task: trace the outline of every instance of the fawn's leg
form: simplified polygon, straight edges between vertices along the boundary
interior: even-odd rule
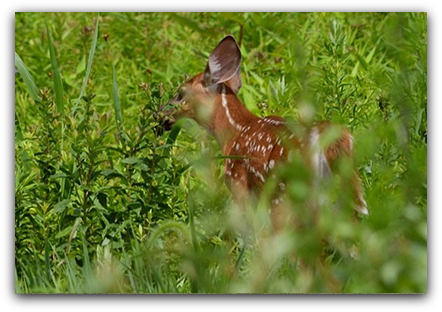
[[[357,211],[363,214],[369,214],[366,202],[363,195],[363,189],[362,182],[357,171],[353,164],[353,138],[348,129],[342,128],[342,132],[338,139],[325,150],[325,155],[328,162],[332,170],[335,169],[338,161],[343,159],[352,162],[352,168],[351,187],[352,197],[356,206]]]

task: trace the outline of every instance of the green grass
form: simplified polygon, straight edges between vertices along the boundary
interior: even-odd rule
[[[15,64],[18,71],[15,81],[16,132],[15,155],[15,287],[17,293],[257,293],[426,293],[427,286],[427,21],[424,13],[103,13],[17,13],[15,21]],[[348,127],[355,137],[355,160],[365,187],[370,216],[354,221],[346,209],[337,212],[324,204],[314,215],[303,207],[320,193],[307,183],[308,173],[296,163],[279,171],[279,176],[288,178],[287,196],[301,225],[274,236],[269,230],[268,208],[264,201],[253,203],[244,214],[237,210],[223,181],[223,155],[212,138],[193,121],[184,120],[170,132],[163,132],[154,117],[160,105],[166,103],[186,77],[203,71],[209,54],[225,34],[233,34],[239,42],[243,56],[242,70],[243,86],[238,95],[250,111],[258,115],[278,114],[294,121],[303,118],[317,120],[328,119]],[[345,184],[335,177],[319,191],[335,203],[346,190]],[[357,260],[349,254],[357,246]]]

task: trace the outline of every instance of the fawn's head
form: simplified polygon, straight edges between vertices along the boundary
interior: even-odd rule
[[[228,35],[221,41],[213,51],[210,56],[205,69],[203,73],[198,74],[180,86],[177,96],[170,101],[176,108],[170,109],[165,112],[167,119],[164,124],[164,129],[169,130],[176,121],[182,117],[187,117],[195,119],[199,124],[204,125],[211,119],[216,99],[221,93],[221,87],[223,84],[231,90],[235,95],[240,90],[241,84],[240,68],[241,60],[241,52],[233,36]]]

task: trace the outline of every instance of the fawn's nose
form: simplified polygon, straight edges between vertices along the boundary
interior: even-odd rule
[[[157,112],[153,116],[155,120],[159,121],[160,125],[162,126],[164,130],[168,131],[172,128],[176,121],[176,117],[175,116],[177,112],[176,106],[181,103],[181,97],[179,93],[178,95],[173,98],[170,100],[165,104],[160,106]]]
[[[171,118],[167,118],[163,123],[162,125],[164,129],[164,130],[169,131],[170,131],[175,123],[175,119]]]

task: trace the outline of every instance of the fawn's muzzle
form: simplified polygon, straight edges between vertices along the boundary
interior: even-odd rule
[[[169,131],[171,130],[176,121],[176,120],[172,118],[168,118],[163,122],[163,126],[164,130]]]
[[[159,111],[154,114],[154,119],[159,121],[160,125],[162,126],[164,130],[169,131],[177,121],[179,113],[179,107],[182,103],[181,104],[182,100],[179,94],[165,104],[160,106],[158,110]]]

